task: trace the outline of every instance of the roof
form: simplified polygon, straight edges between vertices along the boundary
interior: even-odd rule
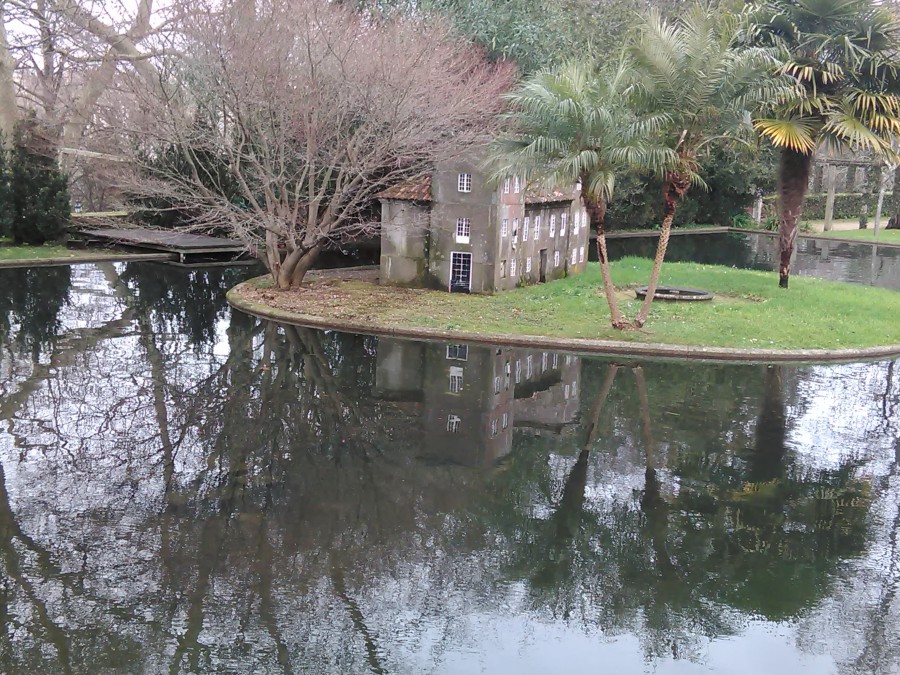
[[[574,193],[568,193],[557,190],[540,190],[532,187],[526,188],[524,200],[526,205],[535,204],[563,202],[572,202],[574,198]]]
[[[431,181],[431,176],[424,176],[419,178],[406,181],[380,192],[375,196],[381,199],[388,199],[432,202]]]

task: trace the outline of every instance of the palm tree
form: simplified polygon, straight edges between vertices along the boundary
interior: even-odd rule
[[[820,146],[831,152],[840,149],[865,150],[896,163],[891,138],[900,132],[900,63],[897,59],[899,26],[884,5],[876,0],[765,0],[749,8],[748,39],[753,44],[775,47],[781,51],[780,72],[797,82],[791,94],[770,108],[768,116],[755,121],[756,130],[781,150],[778,180],[780,286],[787,289],[798,222],[815,152]]]
[[[632,64],[632,84],[630,92],[638,109],[666,116],[663,139],[675,156],[675,161],[664,173],[663,187],[664,209],[658,246],[645,300],[634,322],[635,327],[641,328],[646,321],[657,285],[677,207],[691,186],[706,187],[700,175],[701,159],[715,144],[734,142],[750,143],[755,136],[749,111],[757,109],[761,103],[783,96],[786,88],[784,80],[769,75],[776,64],[772,49],[738,45],[739,23],[733,14],[712,12],[705,4],[696,4],[681,18],[673,22],[663,19],[657,11],[651,11],[630,49]]]
[[[672,159],[672,153],[665,148],[651,146],[647,139],[652,132],[658,131],[662,118],[655,114],[638,119],[629,113],[623,93],[626,71],[623,63],[616,68],[596,72],[592,66],[573,62],[556,69],[541,71],[526,79],[517,90],[508,95],[511,110],[507,116],[511,132],[495,140],[487,161],[495,177],[512,174],[525,175],[527,181],[539,182],[551,187],[570,187],[580,180],[584,204],[597,237],[597,248],[605,294],[613,327],[623,329],[630,325],[619,310],[609,269],[605,232],[605,217],[608,200],[612,197],[616,171],[628,166],[646,170],[659,169]]]

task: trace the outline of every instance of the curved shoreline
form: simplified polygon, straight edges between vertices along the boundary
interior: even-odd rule
[[[236,309],[259,318],[308,327],[357,333],[415,339],[423,339],[558,350],[598,355],[683,360],[743,363],[810,363],[866,361],[900,356],[900,344],[850,349],[758,349],[713,347],[591,339],[488,333],[458,330],[425,328],[412,326],[402,327],[385,326],[374,323],[328,318],[285,310],[245,298],[241,294],[242,289],[251,286],[253,279],[231,288],[226,295],[227,302]]]

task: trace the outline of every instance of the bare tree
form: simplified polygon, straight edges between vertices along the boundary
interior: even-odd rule
[[[142,96],[143,121],[122,137],[126,148],[139,148],[140,176],[129,189],[136,195],[155,198],[189,214],[197,227],[225,227],[265,261],[279,289],[296,288],[325,245],[345,243],[375,232],[378,218],[372,207],[376,194],[393,184],[429,173],[434,162],[464,153],[495,131],[502,93],[512,84],[513,66],[488,63],[477,51],[453,38],[439,24],[414,20],[374,21],[327,0],[270,0],[259,3],[227,3],[224,8],[210,6],[187,19],[183,31],[191,57],[180,59],[160,91],[135,86],[135,96]]]

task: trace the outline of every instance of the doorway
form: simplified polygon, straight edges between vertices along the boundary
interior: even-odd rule
[[[546,282],[547,270],[547,249],[541,249],[539,252],[539,282],[542,283]]]
[[[471,288],[472,257],[472,253],[451,252],[451,272],[449,288],[450,292],[458,292],[469,293]]]

